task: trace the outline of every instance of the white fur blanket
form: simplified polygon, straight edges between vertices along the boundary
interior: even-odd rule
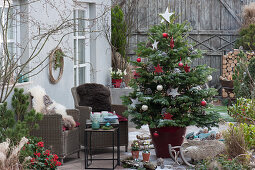
[[[32,105],[36,112],[39,112],[46,115],[47,114],[58,114],[62,115],[62,118],[64,122],[65,127],[67,127],[70,129],[71,129],[76,126],[76,124],[72,116],[68,115],[67,116],[66,108],[62,105],[50,99],[50,97],[46,94],[45,89],[39,86],[32,87],[34,88],[29,89],[29,91],[32,97]]]

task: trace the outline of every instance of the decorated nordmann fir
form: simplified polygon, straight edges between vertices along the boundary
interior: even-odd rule
[[[143,125],[149,125],[156,151],[157,157],[168,157],[170,153],[160,154],[157,149],[168,150],[167,144],[158,144],[154,142],[165,140],[163,136],[167,127],[175,128],[177,134],[171,134],[170,139],[180,135],[179,142],[169,142],[173,145],[180,145],[183,141],[182,137],[186,130],[185,126],[194,125],[201,127],[208,127],[217,126],[219,115],[213,112],[209,113],[205,112],[205,108],[208,107],[208,103],[216,93],[216,89],[212,88],[204,88],[204,86],[211,78],[212,69],[205,65],[191,67],[191,63],[193,59],[202,57],[201,51],[195,49],[188,43],[187,38],[189,27],[187,23],[178,24],[174,23],[176,16],[172,13],[168,13],[168,8],[165,13],[161,14],[163,23],[153,26],[148,32],[148,40],[139,44],[137,51],[138,59],[132,64],[137,67],[134,73],[135,77],[129,85],[135,90],[127,96],[123,97],[123,103],[129,107],[127,113],[133,116],[131,120],[139,128]]]

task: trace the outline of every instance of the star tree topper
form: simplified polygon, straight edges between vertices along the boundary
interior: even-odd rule
[[[162,24],[165,20],[169,23],[170,23],[170,17],[175,13],[170,13],[168,9],[168,6],[165,12],[166,13],[160,14],[158,15],[161,15],[163,18],[161,21]]]
[[[157,50],[158,47],[157,46],[159,42],[158,43],[155,39],[153,45],[152,43],[153,50]]]

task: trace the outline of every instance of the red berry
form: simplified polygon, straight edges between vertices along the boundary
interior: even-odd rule
[[[156,137],[156,138],[160,135],[156,132],[153,133],[154,137]]]
[[[137,62],[141,62],[141,58],[137,58]]]
[[[168,38],[168,34],[166,33],[164,33],[162,34],[163,38]]]
[[[202,101],[201,102],[201,106],[206,106],[206,104],[207,104],[205,100],[204,100]]]
[[[179,67],[183,67],[183,63],[181,62],[179,62],[178,65]]]

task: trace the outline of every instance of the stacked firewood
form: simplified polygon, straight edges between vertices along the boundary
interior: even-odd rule
[[[234,51],[232,51],[225,55],[223,55],[222,60],[222,76],[220,76],[220,79],[222,83],[227,84],[231,86],[233,86],[232,77],[234,73],[235,69],[235,65],[236,66],[238,61],[237,59],[240,52],[238,49],[234,49]],[[226,98],[227,97],[234,98],[235,96],[233,92],[223,88],[222,91],[222,97]],[[250,52],[246,52],[248,60],[255,56],[254,52],[248,53]],[[229,87],[232,88],[234,87]]]

